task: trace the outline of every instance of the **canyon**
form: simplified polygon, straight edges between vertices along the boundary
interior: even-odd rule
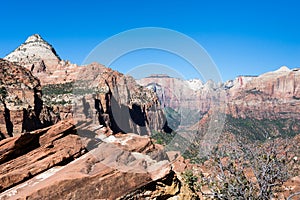
[[[198,169],[204,173],[210,173],[203,165],[193,163],[193,158],[198,157],[200,141],[195,140],[181,153],[179,145],[187,141],[190,135],[200,140],[205,133],[213,130],[221,132],[220,144],[227,140],[222,137],[227,135],[231,137],[240,136],[251,141],[265,141],[269,138],[285,138],[299,140],[300,126],[299,120],[300,94],[300,68],[290,69],[284,66],[275,71],[256,76],[240,76],[235,79],[222,83],[216,83],[211,80],[204,82],[198,79],[185,80],[157,74],[139,80],[97,63],[81,66],[62,59],[57,54],[54,48],[39,35],[35,34],[0,61],[0,167],[0,199],[171,199],[198,199],[204,197],[192,189],[186,181],[183,174],[188,170]],[[298,191],[300,182],[299,175],[295,175],[285,183],[293,189],[287,189],[283,192],[285,196]],[[167,146],[165,138],[171,137],[174,133],[179,136],[170,139],[178,149]]]

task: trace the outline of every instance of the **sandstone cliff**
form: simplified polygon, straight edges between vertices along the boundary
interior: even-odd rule
[[[42,96],[40,83],[38,79],[33,76],[30,71],[20,66],[4,60],[0,59],[0,76],[1,86],[0,119],[0,130],[1,138],[4,138],[19,134],[24,131],[29,131],[34,130],[41,127],[39,118],[42,110],[42,103],[41,96]]]
[[[75,99],[74,108],[74,119],[90,119],[102,126],[106,127],[115,133],[121,132],[125,133],[130,132],[136,133],[140,135],[150,135],[152,131],[162,131],[167,126],[165,118],[157,98],[156,94],[152,91],[137,85],[134,79],[130,77],[96,63],[94,63],[85,67],[81,68],[80,74],[74,84],[72,93]]]
[[[161,109],[155,93],[136,84],[133,79],[99,64],[95,63],[85,66],[78,66],[67,61],[61,60],[51,45],[44,40],[38,34],[30,36],[20,47],[4,58],[25,67],[35,76],[40,79],[42,87],[38,91],[42,90],[43,96],[39,93],[39,103],[45,105],[39,111],[37,118],[40,118],[40,123],[46,126],[57,123],[59,120],[73,118],[80,120],[91,120],[95,126],[99,125],[104,127],[109,131],[114,133],[123,132],[133,132],[142,135],[147,134],[151,134],[151,131],[160,131],[167,128],[166,120]],[[28,118],[19,119],[20,123]],[[33,126],[32,130],[37,127]],[[13,75],[14,72],[9,72]]]
[[[286,67],[283,67],[278,70],[273,72],[269,72],[253,78],[249,81],[243,84],[239,83],[230,89],[229,92],[230,97],[228,101],[228,113],[237,118],[238,117],[245,118],[247,117],[259,119],[271,119],[286,118],[300,119],[300,115],[297,108],[300,106],[300,85],[299,87],[300,79],[300,71],[296,69],[291,70]]]
[[[184,108],[195,109],[204,114],[208,112],[212,107],[226,106],[226,114],[236,118],[253,118],[258,120],[267,119],[299,119],[300,115],[297,108],[300,108],[300,88],[299,84],[300,80],[300,69],[295,69],[291,70],[286,67],[282,67],[276,71],[263,74],[259,76],[239,76],[234,80],[226,82],[222,84],[217,84],[210,80],[204,84],[196,84],[195,81],[185,81],[169,77],[160,78],[150,77],[138,80],[138,83],[152,89],[157,92],[160,100],[164,106],[172,108],[180,112]],[[203,115],[198,115],[199,120]],[[222,92],[226,93],[223,96]],[[215,105],[216,102],[220,104]]]

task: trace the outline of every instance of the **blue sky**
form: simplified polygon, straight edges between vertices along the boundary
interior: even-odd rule
[[[18,46],[31,34],[38,33],[45,39],[54,46],[61,58],[80,64],[92,49],[102,41],[116,34],[129,29],[143,27],[162,27],[172,29],[187,35],[194,39],[206,49],[218,67],[223,80],[231,79],[240,74],[249,75],[255,75],[276,69],[285,64],[291,68],[300,67],[300,21],[299,12],[300,4],[297,0],[275,1],[194,1],[160,1],[156,0],[148,1],[139,0],[117,1],[94,1],[90,0],[80,1],[13,1],[2,1],[0,16],[1,20],[0,43],[0,57],[3,57]],[[113,67],[125,72],[136,65],[149,62],[146,54],[141,52],[115,63]],[[167,59],[168,63],[162,63],[173,67],[177,70],[183,70],[186,78],[192,78],[196,76],[184,63],[174,59]],[[165,55],[160,55],[155,59],[150,55],[150,61],[161,62]],[[123,69],[119,69],[122,64]]]

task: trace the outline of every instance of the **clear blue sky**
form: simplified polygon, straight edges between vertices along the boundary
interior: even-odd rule
[[[38,33],[54,46],[61,58],[80,64],[91,50],[100,42],[115,34],[129,29],[141,27],[162,27],[172,29],[183,33],[193,38],[205,48],[217,65],[224,80],[231,79],[240,74],[254,75],[277,69],[282,65],[286,65],[291,68],[300,67],[300,18],[299,13],[300,5],[299,1],[282,0],[272,1],[194,1],[161,1],[156,0],[146,1],[140,0],[116,1],[112,0],[58,1],[12,1],[1,1],[0,57],[3,57],[18,46],[31,34]],[[192,71],[187,78],[193,78]],[[128,58],[125,64],[130,65],[130,61]],[[176,68],[176,63],[168,63]]]

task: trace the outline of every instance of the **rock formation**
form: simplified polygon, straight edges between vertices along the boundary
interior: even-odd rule
[[[299,120],[300,116],[296,108],[300,106],[299,98],[300,94],[300,88],[299,84],[300,80],[300,69],[295,69],[291,70],[286,67],[281,67],[279,70],[263,74],[257,77],[253,76],[240,76],[232,81],[228,81],[223,84],[217,84],[210,80],[203,85],[194,83],[196,81],[185,81],[169,77],[163,78],[159,78],[151,77],[138,80],[138,83],[144,86],[154,89],[158,94],[158,96],[162,104],[173,108],[173,109],[186,107],[192,109],[196,109],[203,113],[207,113],[216,101],[228,107],[226,113],[236,118],[244,118],[248,117],[258,119],[295,118]],[[221,91],[225,91],[226,95],[222,95]]]
[[[74,81],[77,75],[78,70],[78,66],[76,64],[72,64],[68,61],[61,60],[54,48],[39,35],[35,34],[28,37],[27,40],[12,52],[3,58],[9,61],[14,62],[26,68],[32,72],[34,76],[38,77],[41,81],[41,85],[50,84],[54,84]]]
[[[57,66],[61,60],[57,54],[52,46],[44,40],[43,39],[40,35],[36,34],[33,35],[28,37],[28,39],[20,46],[11,53],[7,55],[4,59],[8,60],[12,62],[16,62],[25,67],[34,73],[40,73],[45,72],[52,68]]]
[[[22,199],[26,198],[35,199],[114,199],[127,199],[128,196],[137,197],[135,190],[144,192],[139,197],[148,197],[167,198],[171,197],[184,199],[188,195],[192,196],[193,192],[185,188],[183,183],[178,179],[160,145],[154,144],[148,136],[139,136],[135,134],[124,134],[112,135],[108,137],[104,135],[97,139],[93,149],[88,153],[73,161],[72,160],[85,153],[85,147],[91,140],[80,139],[76,133],[79,129],[70,121],[62,121],[52,127],[24,134],[0,141],[0,151],[5,152],[0,158],[1,167],[0,174],[1,181],[0,186],[0,191],[7,190],[0,194],[0,199]],[[161,188],[161,192],[154,192],[150,190],[154,187]]]
[[[204,144],[195,139],[195,135],[201,139],[209,129],[213,136],[218,132],[235,135],[239,134],[254,140],[262,140],[272,136],[294,136],[300,132],[300,115],[298,111],[300,104],[300,70],[284,68],[255,77],[251,76],[239,76],[234,80],[223,83],[215,83],[210,80],[203,84],[200,80],[182,80],[163,75],[157,75],[136,81],[132,78],[97,63],[81,66],[60,59],[52,46],[45,41],[38,35],[32,35],[24,43],[0,62],[0,192],[0,199],[195,199],[199,198],[182,177],[181,173],[188,169],[202,170],[201,166],[191,163],[179,154],[180,145],[192,141],[184,152],[187,158],[199,156],[199,145]],[[150,138],[153,133],[168,137],[172,144],[166,149]],[[179,137],[173,138],[175,133],[165,134],[173,130],[181,130]],[[222,122],[227,115],[224,128]],[[179,151],[168,151],[174,147]],[[205,143],[203,149],[211,144]]]
[[[269,72],[253,78],[249,81],[243,84],[237,84],[229,90],[230,97],[228,101],[228,113],[235,117],[239,117],[243,118],[247,117],[259,119],[271,119],[286,118],[300,119],[299,113],[297,109],[300,105],[300,88],[299,84],[300,80],[300,71],[296,69],[291,70],[286,67],[282,67],[278,70],[273,72]]]
[[[152,130],[157,131],[163,130],[167,125],[155,93],[139,86],[135,82],[131,77],[127,77],[102,65],[95,63],[85,66],[79,66],[60,59],[56,53],[53,47],[44,40],[38,34],[30,36],[20,47],[4,58],[20,65],[27,67],[36,77],[40,79],[44,95],[39,94],[39,98],[45,106],[39,112],[43,115],[38,117],[43,125],[51,125],[62,119],[73,118],[89,120],[91,119],[94,124],[103,126],[114,133],[123,132],[133,132],[141,135],[150,134]],[[37,64],[40,64],[37,71]],[[23,120],[19,120],[21,124]]]
[[[74,135],[76,132],[72,123],[66,121],[57,124],[52,127],[33,132],[27,132],[17,136],[0,141],[0,149],[1,155],[0,160],[1,168],[0,177],[1,177],[0,192],[14,185],[24,181],[56,165],[67,162],[81,155],[84,151],[84,147],[80,138],[76,135]]]
[[[74,108],[75,118],[86,119],[90,119],[103,126],[109,128],[113,133],[124,132],[122,133],[131,132],[141,135],[150,135],[152,131],[160,131],[164,129],[166,125],[166,121],[155,93],[152,91],[137,85],[134,79],[111,69],[95,63],[94,63],[81,69],[80,74],[73,86],[74,87],[73,92],[75,103]]]
[[[4,138],[19,134],[24,131],[34,130],[41,127],[39,118],[42,110],[41,89],[40,83],[38,79],[33,76],[30,71],[25,68],[7,61],[0,59],[0,76],[1,86],[0,119],[1,122],[0,127],[0,138]]]

